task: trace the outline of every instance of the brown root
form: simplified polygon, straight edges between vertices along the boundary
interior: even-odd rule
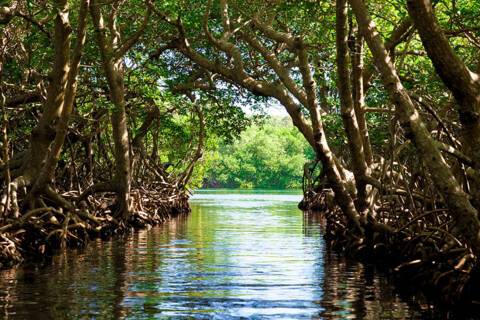
[[[80,197],[72,192],[62,195],[51,189],[44,192],[46,202],[51,203],[31,210],[15,219],[11,213],[4,219],[4,223],[0,230],[0,268],[12,266],[25,260],[46,261],[59,249],[67,247],[82,247],[91,239],[98,237],[107,238],[119,233],[126,232],[132,228],[142,228],[165,222],[170,218],[190,211],[188,203],[188,194],[171,186],[155,190],[136,189],[131,192],[135,195],[135,200],[132,213],[127,221],[118,220],[112,215],[115,210],[115,198],[110,194],[98,194],[94,196],[84,196],[85,200],[77,201]],[[73,203],[65,199],[73,199]]]

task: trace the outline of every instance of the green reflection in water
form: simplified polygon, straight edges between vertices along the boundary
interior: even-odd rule
[[[199,190],[192,198],[192,213],[188,216],[182,216],[163,226],[137,232],[127,237],[108,242],[95,241],[83,252],[71,252],[57,257],[52,265],[41,269],[23,268],[3,272],[0,284],[0,315],[7,319],[94,319],[217,318],[314,318],[337,319],[364,318],[414,319],[420,317],[395,295],[386,281],[361,265],[349,262],[325,250],[320,230],[321,218],[315,215],[304,216],[296,207],[301,196],[299,191],[243,190]]]

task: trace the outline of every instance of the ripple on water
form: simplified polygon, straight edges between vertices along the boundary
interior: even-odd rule
[[[217,190],[196,193],[192,200],[192,214],[187,217],[180,217],[163,226],[138,232],[128,237],[108,242],[95,241],[83,252],[72,252],[56,257],[52,265],[39,269],[26,267],[2,272],[0,283],[0,318],[13,319],[116,319],[120,318],[141,319],[166,318],[225,319],[233,318],[342,319],[360,318],[377,319],[416,319],[422,316],[398,297],[387,281],[368,268],[346,260],[325,250],[318,219],[314,216],[304,217],[296,206],[301,197],[298,193],[263,191],[236,192]]]

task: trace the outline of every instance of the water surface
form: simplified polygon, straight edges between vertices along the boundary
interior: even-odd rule
[[[387,281],[372,270],[357,263],[350,262],[326,250],[320,231],[319,217],[314,215],[305,216],[296,207],[301,197],[297,192],[209,190],[196,192],[192,200],[192,214],[180,217],[163,226],[137,232],[121,239],[106,242],[94,241],[82,252],[69,251],[56,257],[53,264],[42,268],[26,267],[0,272],[0,319],[154,319],[187,318],[193,319],[266,318],[308,319],[418,319],[421,314],[399,298]]]

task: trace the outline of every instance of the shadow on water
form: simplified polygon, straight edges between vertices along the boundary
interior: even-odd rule
[[[70,252],[57,256],[52,264],[42,268],[26,267],[0,272],[0,319],[105,319],[202,318],[206,319],[245,318],[347,319],[415,319],[434,318],[428,310],[423,310],[411,301],[402,300],[386,279],[370,267],[347,260],[327,250],[321,234],[319,215],[304,215],[295,208],[301,197],[296,193],[264,191],[236,192],[218,190],[198,193],[192,198],[192,215],[180,217],[163,226],[141,231],[109,242],[94,241],[82,252]]]

